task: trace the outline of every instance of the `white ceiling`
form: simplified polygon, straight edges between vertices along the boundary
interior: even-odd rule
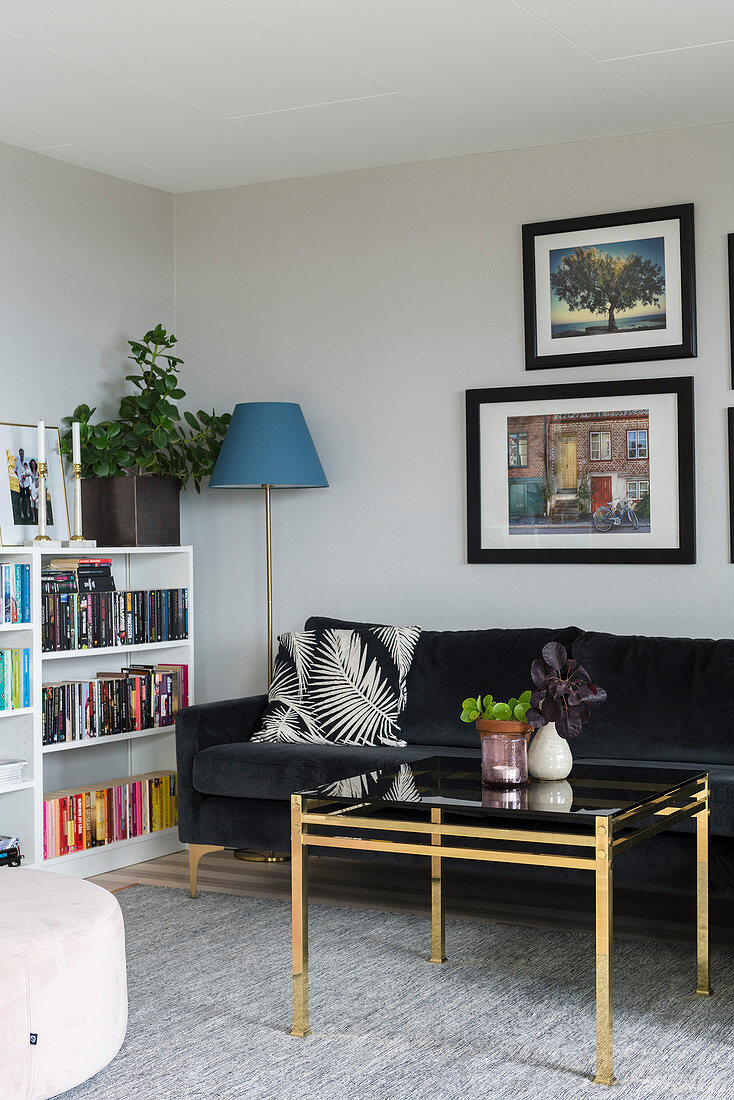
[[[0,7],[0,140],[62,160],[175,193],[504,149],[734,120],[734,2],[728,0],[433,0],[2,0]]]

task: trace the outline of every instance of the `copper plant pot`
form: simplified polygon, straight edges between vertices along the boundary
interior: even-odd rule
[[[491,736],[510,736],[515,737],[521,734],[528,736],[533,732],[533,727],[527,723],[510,720],[476,719],[475,725],[480,737]]]

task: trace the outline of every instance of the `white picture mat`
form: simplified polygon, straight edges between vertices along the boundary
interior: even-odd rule
[[[645,347],[680,345],[683,341],[681,285],[680,223],[677,218],[657,221],[538,236],[534,239],[535,257],[536,332],[537,356],[564,354],[586,354],[590,352],[615,351]],[[551,339],[551,315],[550,254],[551,250],[646,239],[664,237],[666,300],[666,329],[594,334]]]
[[[37,526],[33,524],[16,524],[13,513],[7,455],[8,450],[17,457],[19,449],[23,448],[26,458],[37,458],[37,426],[16,425],[0,423],[0,537],[4,545],[21,545],[32,541],[37,533]],[[47,490],[51,497],[54,524],[46,526],[49,538],[56,540],[69,539],[68,513],[63,470],[59,446],[59,436],[57,427],[45,427],[46,462],[48,467]]]
[[[676,394],[639,394],[621,396],[528,401],[489,402],[479,405],[480,488],[480,537],[482,549],[513,548],[582,549],[614,547],[618,549],[677,548],[679,544],[678,475],[678,419]],[[531,528],[523,535],[516,529],[509,534],[509,511],[507,425],[507,417],[574,413],[612,412],[638,409],[649,409],[650,532],[622,533],[613,530],[607,534],[596,532],[558,533],[535,532]]]

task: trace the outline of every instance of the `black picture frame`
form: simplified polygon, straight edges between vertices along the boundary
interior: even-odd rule
[[[525,359],[525,370],[533,370],[639,362],[696,357],[696,335],[695,257],[693,203],[527,224],[522,226]],[[553,354],[539,349],[536,256],[536,242],[538,238],[623,227],[645,223],[677,222],[680,253],[680,289],[675,288],[675,295],[680,304],[679,319],[681,334],[680,342],[647,346],[621,346],[617,349],[596,350],[583,339],[583,348],[576,339],[560,341],[577,347]]]
[[[728,442],[729,519],[730,545],[730,553],[729,557],[730,563],[734,564],[734,408],[728,408],[727,412]]]
[[[696,558],[695,513],[694,408],[694,381],[692,377],[671,377],[620,381],[590,382],[466,390],[467,563],[472,564],[494,563],[695,564]],[[483,405],[489,403],[517,404],[519,409],[528,402],[604,398],[655,394],[674,395],[676,400],[677,448],[677,546],[645,547],[622,542],[617,546],[590,547],[586,548],[509,546],[487,547],[482,545],[482,507],[480,411]],[[730,441],[734,430],[733,409],[730,413]],[[730,463],[734,452],[730,443]]]
[[[728,248],[728,278],[729,300],[730,347],[731,386],[734,390],[734,233],[730,233],[727,238]]]

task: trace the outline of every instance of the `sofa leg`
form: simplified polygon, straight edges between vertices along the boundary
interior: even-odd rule
[[[203,856],[210,853],[224,850],[223,846],[206,845],[198,844],[189,844],[189,851],[190,898],[195,899],[197,891],[197,884],[198,864]]]

